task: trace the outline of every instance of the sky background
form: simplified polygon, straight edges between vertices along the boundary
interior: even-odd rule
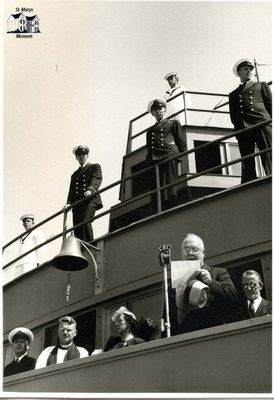
[[[41,34],[33,35],[33,39],[18,39],[14,34],[4,34],[4,114],[3,151],[4,158],[3,179],[3,239],[4,243],[23,232],[20,215],[30,212],[36,215],[36,223],[61,209],[65,205],[71,174],[78,166],[71,149],[78,143],[85,143],[91,147],[90,161],[101,163],[104,177],[103,187],[121,178],[122,157],[125,153],[129,120],[145,111],[148,103],[153,98],[161,96],[168,87],[163,77],[167,72],[177,71],[182,85],[193,91],[228,93],[238,84],[238,79],[232,74],[232,67],[237,60],[245,57],[256,58],[258,63],[270,64],[272,59],[271,48],[271,2],[255,1],[234,2],[150,1],[50,1],[45,0],[19,1],[6,0],[4,8],[4,25],[11,13],[16,13],[16,7],[30,7],[34,10],[26,15],[38,15],[40,19]],[[118,189],[102,196],[105,209],[118,203]],[[62,218],[42,229],[47,237],[62,230]],[[108,227],[108,217],[101,222],[94,223],[95,236],[106,234]],[[259,67],[260,80],[271,81],[271,66]],[[14,254],[12,247],[5,255]],[[147,121],[152,124],[154,119],[150,116]]]

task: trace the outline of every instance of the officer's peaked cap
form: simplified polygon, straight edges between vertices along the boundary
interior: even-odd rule
[[[87,153],[88,154],[90,150],[88,146],[84,144],[77,144],[73,149],[73,151],[72,151],[75,156],[76,154],[76,152],[80,150],[85,150]]]
[[[159,107],[163,107],[167,108],[167,104],[165,100],[158,98],[156,99],[155,99],[149,102],[148,106],[147,107],[148,111],[150,112],[154,109]]]
[[[253,71],[254,67],[254,66],[251,60],[247,58],[243,58],[245,59],[239,59],[241,60],[237,61],[233,67],[233,72],[237,77],[238,75],[238,73],[239,69],[245,66],[249,66]]]
[[[166,80],[170,79],[169,78],[173,76],[177,76],[177,72],[170,72],[168,73],[164,76],[165,81]]]
[[[34,215],[32,214],[25,214],[21,216],[20,219],[22,221],[24,221],[24,219],[30,219],[34,220]]]
[[[28,343],[32,342],[34,338],[33,334],[28,328],[22,327],[17,327],[10,332],[8,336],[8,340],[12,345],[13,341],[20,338],[28,341]]]

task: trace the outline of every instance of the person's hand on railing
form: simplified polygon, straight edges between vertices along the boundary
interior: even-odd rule
[[[92,194],[90,190],[88,190],[84,192],[84,196],[87,197],[91,195]]]

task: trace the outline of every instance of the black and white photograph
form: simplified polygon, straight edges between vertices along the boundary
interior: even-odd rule
[[[2,364],[0,398],[57,399],[104,398],[197,398],[202,399],[271,398],[272,394],[272,118],[272,1],[44,0],[4,0],[2,11],[3,58],[2,211]]]

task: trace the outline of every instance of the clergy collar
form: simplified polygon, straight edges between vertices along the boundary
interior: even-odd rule
[[[71,346],[73,342],[71,342],[71,343],[67,345],[63,345],[59,343],[58,346],[58,348],[65,350],[66,350]]]

